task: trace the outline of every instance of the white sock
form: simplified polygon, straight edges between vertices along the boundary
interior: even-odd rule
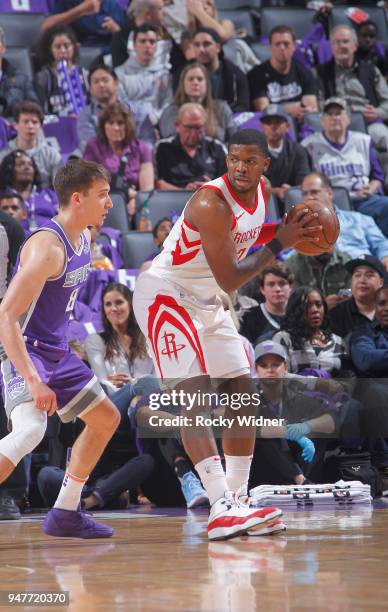
[[[246,456],[231,456],[225,455],[226,478],[228,489],[235,492],[245,484],[247,489],[248,487],[249,474],[253,456],[252,455]]]
[[[87,480],[87,478],[82,479],[72,474],[68,471],[66,471],[62,486],[57,499],[54,505],[54,508],[76,511],[80,501],[81,494],[83,487]]]
[[[221,462],[220,455],[205,458],[194,466],[209,497],[210,505],[212,505],[219,499],[223,497],[228,489],[224,471]]]

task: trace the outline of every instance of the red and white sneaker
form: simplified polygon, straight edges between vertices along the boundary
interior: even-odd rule
[[[253,528],[248,530],[247,535],[250,536],[256,536],[273,535],[281,532],[286,530],[286,526],[282,520],[277,518],[272,521],[269,521],[263,525],[259,525]]]
[[[232,492],[226,491],[224,497],[218,500],[211,506],[208,524],[208,536],[210,540],[223,540],[245,534],[251,529],[259,525],[263,525],[281,516],[283,512],[279,509],[274,507],[259,508],[250,508],[238,502]]]

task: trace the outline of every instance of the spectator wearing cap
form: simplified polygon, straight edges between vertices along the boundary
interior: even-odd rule
[[[374,320],[375,316],[375,299],[376,291],[381,288],[386,277],[386,272],[384,267],[379,260],[370,255],[365,255],[347,262],[345,267],[351,275],[351,297],[345,298],[341,298],[336,306],[329,311],[329,317],[332,330],[337,334],[343,338],[360,326],[364,326]]]
[[[388,236],[388,197],[382,195],[382,187],[384,179],[383,171],[369,135],[359,132],[349,130],[350,116],[345,100],[333,97],[326,100],[324,104],[321,120],[323,131],[307,137],[301,143],[307,150],[311,159],[313,169],[325,174],[330,180],[333,187],[343,187],[348,190],[353,204],[357,211],[372,216],[385,235]]]
[[[279,202],[281,215],[284,215],[284,196],[285,192],[289,187],[299,185],[305,176],[310,172],[309,159],[305,149],[299,144],[285,137],[286,134],[290,127],[290,118],[281,105],[269,105],[263,112],[261,118],[262,130],[267,140],[271,162],[265,174],[271,183],[273,193],[275,194]]]
[[[263,111],[269,104],[281,104],[288,113],[294,116],[297,120],[301,120],[305,113],[318,110],[316,82],[314,76],[299,63],[293,60],[295,49],[295,36],[293,31],[289,26],[279,25],[272,29],[269,36],[269,42],[271,54],[270,59],[253,68],[248,74],[251,102],[252,107],[258,111]]]
[[[254,345],[264,339],[264,337],[270,337],[279,330],[283,322],[289,296],[291,292],[294,278],[292,274],[286,265],[280,262],[276,262],[271,266],[264,269],[260,274],[258,278],[258,283],[261,297],[263,301],[258,305],[252,307],[245,311],[242,317],[240,333],[244,336]]]
[[[376,147],[384,152],[386,158],[388,146],[388,128],[382,121],[388,121],[388,86],[379,69],[372,63],[356,59],[357,37],[355,30],[344,23],[333,28],[330,33],[330,40],[334,58],[318,67],[319,84],[322,100],[335,96],[348,100],[351,113],[357,111],[362,113],[368,125],[368,131],[371,136]]]
[[[15,68],[6,58],[6,39],[4,29],[0,26],[0,113],[2,117],[11,117],[16,104],[28,100],[38,102],[38,98],[34,90],[31,79],[26,75]]]
[[[250,487],[262,484],[303,484],[311,470],[309,464],[301,458],[300,448],[296,442],[301,438],[318,433],[332,434],[337,426],[336,417],[331,415],[319,400],[306,393],[306,389],[299,378],[289,377],[288,370],[287,353],[281,344],[271,341],[264,341],[256,346],[255,353],[256,370],[261,391],[261,400],[258,413],[266,419],[283,419],[282,426],[262,427],[259,432],[259,437],[256,442],[250,477]],[[324,440],[315,441],[316,451],[313,466],[320,466],[326,444]]]
[[[61,155],[58,150],[48,143],[42,132],[42,128],[44,116],[42,110],[39,105],[33,102],[24,102],[17,104],[14,110],[14,127],[17,133],[16,138],[10,141],[5,149],[0,152],[0,159],[3,159],[8,154],[17,150],[23,150],[28,155],[33,158],[38,168],[43,186],[46,187],[51,187],[57,169],[61,162]]]
[[[192,40],[193,50],[195,60],[206,67],[209,75],[211,84],[213,97],[217,99],[225,100],[234,112],[249,111],[249,87],[247,77],[237,66],[223,56],[222,51],[222,40],[218,34],[211,28],[201,27],[195,33]]]
[[[327,176],[319,172],[314,172],[307,175],[304,179],[301,185],[302,195],[304,201],[313,201],[325,204],[334,208],[340,224],[340,233],[335,246],[341,251],[354,259],[366,255],[371,255],[379,259],[388,271],[388,239],[383,234],[372,217],[353,211],[343,210],[336,207],[333,201],[333,192],[331,183]]]
[[[218,140],[205,136],[206,112],[202,105],[194,103],[188,103],[181,106],[178,113],[176,125],[177,136],[159,140],[156,147],[157,188],[161,190],[182,190],[195,191],[204,183],[221,175],[226,171],[225,152],[223,144]]]

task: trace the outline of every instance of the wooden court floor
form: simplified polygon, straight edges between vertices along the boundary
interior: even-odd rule
[[[388,610],[388,503],[381,502],[373,508],[362,506],[343,509],[286,512],[285,517],[289,529],[284,535],[252,538],[239,538],[223,542],[208,543],[206,533],[206,511],[164,510],[146,506],[122,512],[95,513],[117,529],[112,540],[86,541],[49,538],[40,531],[41,515],[28,516],[17,522],[0,522],[0,591],[69,591],[71,604],[67,607],[39,606],[21,608],[14,605],[2,605],[0,609],[57,610],[65,609],[83,612],[98,610],[109,612],[119,610],[154,612],[164,611],[213,612],[249,612],[254,609],[270,612],[323,610],[341,612]]]

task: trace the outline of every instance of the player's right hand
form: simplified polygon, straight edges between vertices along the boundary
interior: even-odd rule
[[[29,389],[33,399],[35,406],[40,410],[48,413],[48,417],[49,416],[53,415],[58,408],[57,403],[56,396],[54,392],[47,385],[41,381],[34,381],[29,384]]]
[[[283,221],[278,231],[276,236],[280,241],[284,249],[293,247],[301,241],[318,242],[319,240],[317,233],[322,230],[322,225],[316,225],[308,227],[312,220],[318,217],[318,213],[313,213],[307,208],[299,211],[289,220],[286,213],[284,216]]]

